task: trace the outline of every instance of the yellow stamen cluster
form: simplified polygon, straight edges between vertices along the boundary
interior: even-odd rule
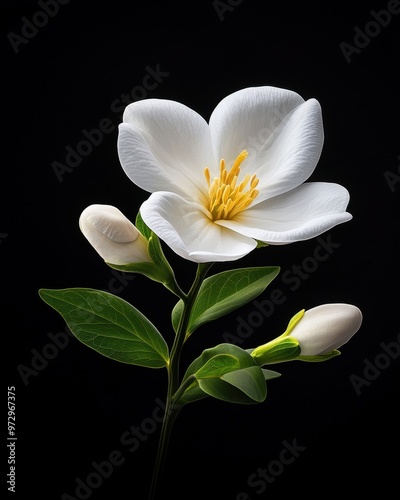
[[[210,218],[214,221],[231,219],[236,215],[248,207],[258,195],[259,191],[255,189],[260,180],[254,175],[246,174],[242,181],[238,185],[238,179],[240,172],[240,166],[243,161],[248,155],[248,151],[244,150],[238,156],[229,172],[226,170],[224,158],[220,162],[220,175],[211,181],[210,172],[207,166],[204,170],[204,174],[209,187],[208,192],[208,198],[206,204]]]

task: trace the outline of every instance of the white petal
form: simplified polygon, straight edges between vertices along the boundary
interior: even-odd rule
[[[81,230],[95,230],[113,241],[121,243],[132,242],[138,237],[139,232],[132,222],[131,222],[124,216],[120,210],[113,206],[108,205],[94,204],[86,208],[82,213],[80,217]]]
[[[214,164],[208,123],[194,111],[182,104],[173,101],[157,99],[149,99],[129,104],[125,110],[122,123],[119,128],[118,147],[119,158],[125,172],[133,182],[146,191],[152,192],[164,190],[184,194],[189,192],[197,196],[197,189],[204,191],[207,187],[203,172],[204,168]]]
[[[186,259],[199,263],[203,262],[230,261],[239,259],[253,250],[256,246],[256,242],[252,239],[217,225],[211,221],[203,211],[200,205],[188,202],[174,193],[158,192],[153,194],[141,206],[140,211],[144,222],[176,253]]]
[[[151,261],[147,249],[147,241],[144,237],[137,229],[117,208],[112,206],[95,204],[88,207],[82,212],[79,221],[79,226],[83,234],[100,256],[107,262],[114,264],[126,264],[136,262],[142,262]]]
[[[321,154],[323,143],[323,128],[320,104],[314,98],[306,101],[295,92],[273,87],[255,87],[241,90],[223,99],[215,109],[210,119],[210,129],[216,158],[224,157],[229,166],[243,148],[250,153],[241,166],[242,174],[256,174],[260,181],[258,188],[260,192],[256,202],[260,202],[267,198],[283,193],[303,183],[313,172]]]
[[[291,333],[290,335],[299,341],[302,355],[311,356],[325,353],[337,349],[350,340],[350,339],[359,329],[361,325],[363,317],[361,312],[356,306],[349,304],[342,304],[324,304],[306,311],[304,315]]]
[[[246,236],[271,244],[280,245],[309,239],[319,235],[337,225],[351,220],[352,215],[345,211],[349,201],[349,193],[343,186],[333,183],[319,183],[306,183],[289,192],[265,201],[238,214],[234,220],[218,221],[218,224],[236,231]]]

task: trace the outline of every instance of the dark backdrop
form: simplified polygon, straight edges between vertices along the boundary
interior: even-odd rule
[[[169,317],[174,301],[170,293],[142,276],[123,276],[105,266],[78,229],[80,211],[92,203],[112,204],[133,219],[147,195],[131,183],[120,167],[116,151],[117,128],[125,102],[151,97],[179,100],[207,118],[222,97],[247,86],[271,85],[295,90],[306,99],[316,97],[322,105],[326,140],[313,180],[337,182],[349,189],[352,220],[310,241],[260,250],[244,258],[239,265],[281,265],[282,273],[259,299],[267,301],[275,288],[284,299],[257,323],[254,303],[196,332],[184,350],[183,365],[209,347],[241,334],[243,347],[252,347],[281,333],[293,313],[325,302],[350,302],[361,308],[365,318],[359,333],[343,348],[341,356],[323,364],[288,363],[277,368],[283,375],[269,384],[266,402],[245,408],[208,399],[184,408],[173,433],[166,474],[165,497],[236,500],[274,498],[299,491],[318,499],[324,491],[366,494],[374,486],[385,499],[397,485],[399,437],[398,414],[400,343],[398,322],[400,154],[398,136],[399,97],[398,74],[400,3],[395,0],[320,2],[258,2],[253,0],[185,2],[28,1],[2,0],[2,76],[1,261],[2,354],[7,367],[2,396],[10,385],[16,387],[16,493],[9,498],[81,499],[146,499],[160,428],[157,422],[166,388],[165,372],[119,364],[103,357],[68,336],[62,318],[38,298],[38,288],[91,287],[110,291],[132,302],[172,340]],[[76,150],[85,133],[101,127],[104,135],[79,163],[64,170],[67,151]],[[190,284],[196,267],[165,250],[184,288]],[[329,258],[319,263],[312,256],[320,242],[331,243]],[[282,275],[293,278],[300,267],[304,277],[283,281]],[[102,467],[106,477],[95,476],[96,467]],[[1,488],[6,489],[7,464]],[[104,462],[114,462],[112,474]],[[221,263],[213,271],[230,268]]]

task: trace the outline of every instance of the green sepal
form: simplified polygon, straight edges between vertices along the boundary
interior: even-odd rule
[[[305,309],[302,309],[291,318],[289,322],[286,331],[278,338],[289,336],[293,330],[294,328],[299,322],[301,320],[305,313]]]
[[[266,381],[272,379],[277,378],[281,376],[281,373],[271,370],[262,368],[262,372]]]
[[[142,274],[155,281],[162,283],[169,281],[170,277],[171,276],[153,262],[142,262],[119,265],[106,262],[107,265],[112,268],[124,272],[131,273],[135,273]]]
[[[184,307],[184,303],[182,299],[180,299],[173,308],[171,312],[171,322],[175,333],[177,333],[179,326],[180,321],[183,313]]]
[[[135,221],[135,225],[137,228],[148,241],[149,239],[153,233],[151,229],[146,225],[141,216],[140,211],[137,214]]]
[[[272,341],[249,351],[259,366],[283,362],[290,361],[299,357],[301,350],[299,343],[294,337],[284,337],[280,336]]]
[[[108,292],[85,288],[55,289],[43,289],[39,290],[40,297],[63,317],[74,336],[84,344],[105,356],[119,362],[152,368],[163,368],[169,363],[169,352],[167,344],[162,336],[153,324],[139,311],[126,301]]]
[[[174,274],[172,269],[163,252],[160,241],[157,235],[152,231],[148,227],[144,222],[139,212],[136,218],[135,225],[142,233],[148,241],[148,251],[150,256],[156,265],[162,269],[168,274],[172,275]]]
[[[205,279],[201,286],[193,306],[188,324],[186,335],[189,336],[198,328],[205,323],[215,320],[235,310],[254,299],[263,292],[266,288],[279,273],[280,268],[276,266],[271,266],[267,267],[256,267],[231,270],[222,272]],[[172,324],[175,331],[177,330],[184,305],[181,299],[175,306],[172,312]]]
[[[243,404],[252,404],[259,403],[265,400],[267,394],[266,383],[266,375],[249,354],[239,347],[233,344],[221,344],[213,348],[207,349],[197,358],[189,366],[183,378],[181,387],[184,391],[178,390],[179,396],[177,403],[181,405],[209,396],[228,402]],[[268,378],[273,378],[272,374],[267,374]]]
[[[331,359],[337,356],[342,354],[339,350],[334,350],[323,354],[312,356],[301,356],[301,355],[296,359],[300,361],[311,362],[322,362]]]

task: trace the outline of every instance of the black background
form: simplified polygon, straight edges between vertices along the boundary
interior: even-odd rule
[[[314,97],[321,102],[326,137],[322,157],[311,179],[340,183],[349,190],[352,220],[321,236],[337,244],[327,260],[317,263],[297,285],[282,282],[283,272],[293,276],[293,265],[311,265],[316,239],[281,247],[270,247],[252,253],[236,265],[280,265],[283,271],[259,299],[266,300],[273,289],[280,289],[285,299],[240,346],[249,348],[280,334],[296,311],[329,302],[348,302],[359,306],[364,316],[363,326],[338,357],[323,364],[289,363],[277,368],[283,376],[269,383],[267,400],[259,406],[236,406],[209,399],[187,406],[179,416],[172,438],[162,497],[236,500],[274,498],[299,491],[317,499],[323,491],[366,493],[374,486],[385,499],[397,485],[399,438],[398,388],[399,374],[399,238],[398,234],[399,196],[399,13],[378,30],[371,12],[387,9],[388,2],[283,2],[231,1],[232,7],[218,13],[214,2],[68,1],[47,23],[37,13],[43,10],[37,1],[2,0],[2,108],[1,225],[2,355],[7,367],[3,398],[8,386],[16,386],[17,465],[15,498],[76,499],[77,477],[85,482],[94,469],[92,464],[104,462],[115,449],[123,461],[88,497],[92,499],[146,499],[161,426],[152,426],[151,415],[166,392],[166,372],[119,364],[66,337],[63,319],[38,298],[38,288],[90,287],[112,291],[130,301],[156,324],[170,344],[172,337],[169,316],[175,300],[167,290],[139,275],[131,279],[111,273],[79,231],[78,218],[83,209],[94,202],[115,205],[133,220],[146,194],[129,181],[119,164],[116,147],[117,127],[122,115],[111,104],[127,93],[131,100],[154,96],[183,102],[208,119],[217,102],[230,93],[249,86],[271,85],[295,90],[306,99]],[[239,317],[248,324],[256,307],[250,305],[199,330],[186,346],[183,357],[184,366],[205,349],[224,341],[224,334],[238,335]],[[54,161],[65,163],[66,147],[76,148],[84,130],[95,129],[106,118],[114,129],[71,171],[56,175]],[[165,248],[182,287],[189,287],[196,265],[178,258]],[[375,35],[346,60],[340,43],[354,44],[355,27]],[[27,42],[11,46],[10,33],[21,35],[24,18],[43,24]],[[136,450],[120,441],[131,426],[147,428]],[[149,67],[164,72],[154,89],[139,94]],[[302,447],[291,464],[277,464],[286,442]],[[249,478],[267,468],[274,482],[248,483]],[[52,334],[68,345],[56,348]],[[354,377],[365,380],[356,392]],[[213,272],[230,268],[228,264],[218,264]],[[384,346],[392,345],[392,358],[385,354]],[[5,491],[8,464],[2,476]]]

